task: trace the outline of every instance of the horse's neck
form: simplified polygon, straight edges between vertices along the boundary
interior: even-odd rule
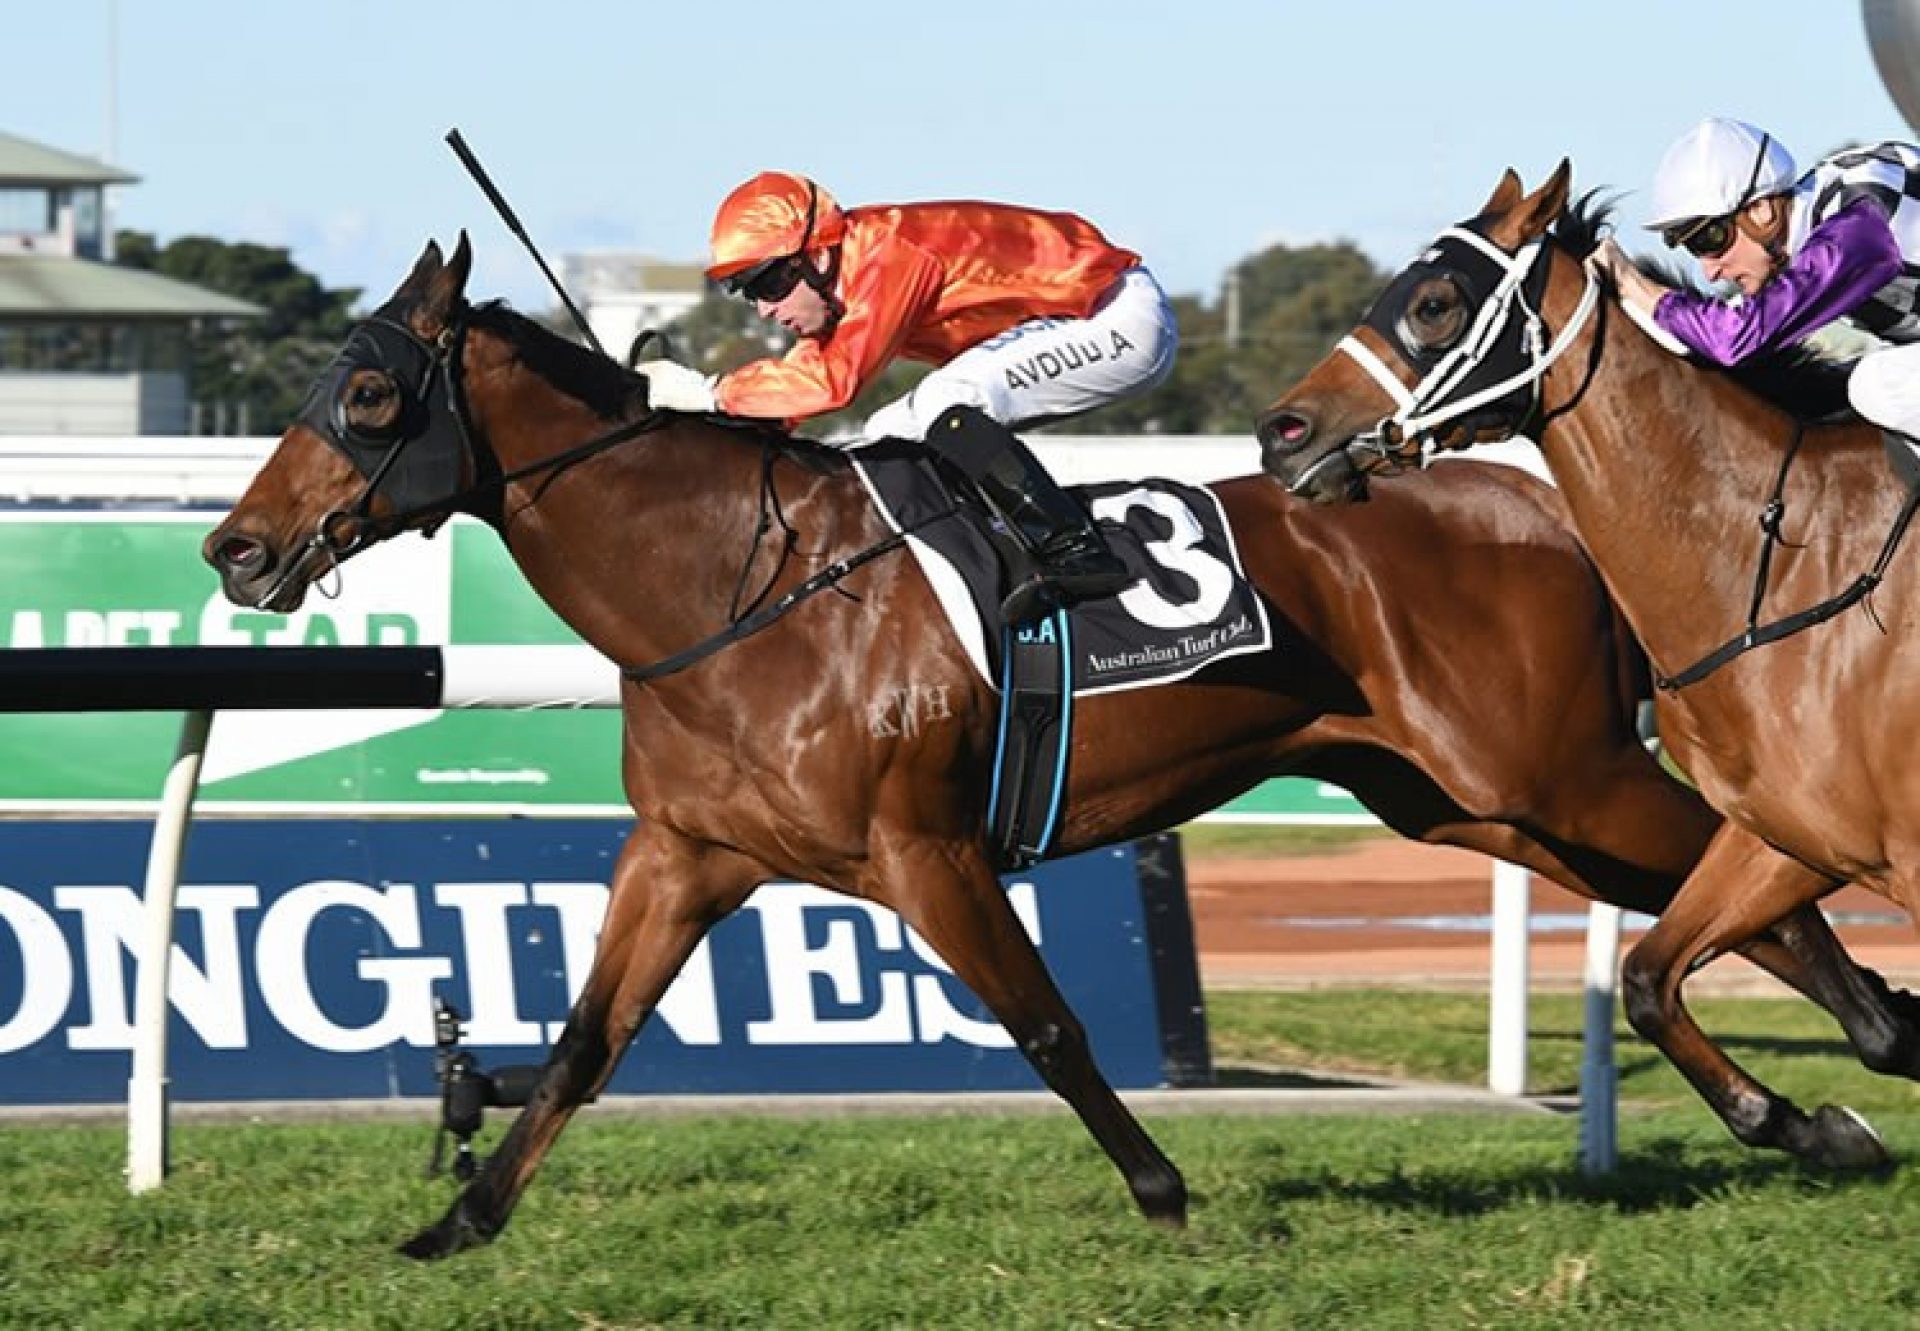
[[[1589,379],[1587,357],[1575,351],[1556,370],[1561,400],[1550,394],[1540,447],[1583,541],[1643,641],[1658,657],[1689,652],[1708,634],[1726,636],[1744,618],[1761,534],[1757,520],[1773,489],[1795,427],[1789,419],[1746,393],[1725,375],[1702,371],[1658,347],[1617,309],[1607,309],[1593,336],[1605,338]],[[1665,660],[1670,669],[1686,662]]]
[[[665,657],[724,627],[738,589],[750,599],[781,571],[785,534],[778,525],[761,534],[763,453],[756,443],[708,423],[686,418],[668,423],[552,475],[543,471],[510,484],[504,507],[503,539],[534,590],[582,638],[621,664],[643,664]],[[506,473],[537,463],[615,427],[573,400],[555,392],[552,402],[516,406],[480,421]],[[830,539],[827,516],[795,486],[792,468],[786,468],[779,499],[787,515],[807,523],[806,547]]]

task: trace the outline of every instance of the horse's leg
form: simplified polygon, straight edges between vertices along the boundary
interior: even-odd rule
[[[1494,802],[1525,812],[1505,821],[1477,820],[1434,788],[1426,768],[1416,768],[1418,781],[1397,770],[1393,755],[1359,748],[1334,756],[1348,770],[1328,776],[1336,783],[1365,791],[1398,829],[1424,840],[1459,845],[1524,866],[1563,886],[1625,909],[1659,916],[1701,856],[1721,821],[1703,800],[1674,781],[1635,746],[1618,748],[1608,757],[1589,752],[1554,768],[1554,780],[1525,782]],[[1743,956],[1834,1015],[1864,1065],[1873,1071],[1920,1080],[1920,1002],[1850,957],[1817,907],[1806,904],[1737,949]],[[1485,764],[1485,754],[1477,751],[1471,761]]]
[[[1837,1020],[1863,1065],[1872,1071],[1920,1081],[1920,1005],[1909,991],[1893,989],[1879,973],[1858,963],[1848,954],[1820,908],[1811,904],[1798,908],[1739,949],[1742,954],[1825,1009]]]
[[[1737,949],[1744,957],[1828,1011],[1837,1020],[1864,1065],[1875,1072],[1920,1078],[1920,1004],[1907,992],[1892,989],[1879,974],[1858,964],[1848,953],[1817,906],[1809,904],[1795,910]],[[1660,898],[1650,913],[1660,913],[1703,852],[1718,823],[1702,801],[1634,752],[1598,769],[1602,782],[1599,790],[1553,785],[1550,798],[1563,802],[1551,810],[1553,827],[1575,827],[1578,845],[1628,857],[1623,862],[1652,875],[1648,885]],[[1618,873],[1588,880],[1601,899],[1643,910],[1614,896]]]
[[[885,856],[877,866],[888,890],[883,896],[990,1009],[1049,1088],[1069,1104],[1121,1172],[1140,1210],[1151,1220],[1175,1226],[1185,1225],[1188,1194],[1182,1177],[1111,1088],[1093,1060],[1083,1026],[1064,1001],[978,845],[916,840]]]
[[[1864,1066],[1878,1073],[1920,1080],[1920,1003],[1907,991],[1893,989],[1880,974],[1852,959],[1818,907],[1807,903],[1734,950],[1831,1014],[1837,1021]],[[1564,886],[1625,909],[1656,915],[1665,911],[1685,867],[1668,879],[1631,865],[1601,866],[1592,858],[1563,854],[1519,826],[1485,823],[1440,829],[1434,840],[1463,846],[1527,867]],[[1604,839],[1592,843],[1605,849]]]
[[[653,823],[641,823],[626,841],[614,869],[608,906],[590,972],[547,1063],[537,1089],[492,1156],[440,1220],[402,1245],[404,1254],[421,1259],[438,1258],[490,1241],[503,1227],[547,1151],[581,1104],[598,1093],[613,1073],[619,1059],[695,947],[715,923],[740,905],[764,876],[759,867],[735,854],[683,839]]]
[[[1811,1117],[1752,1078],[1703,1034],[1684,1007],[1680,992],[1686,976],[1715,956],[1748,940],[1798,907],[1809,905],[1838,886],[1835,882],[1778,852],[1739,826],[1728,822],[1714,837],[1700,863],[1647,936],[1629,953],[1623,968],[1624,1005],[1633,1028],[1660,1048],[1744,1144],[1777,1148],[1828,1168],[1881,1168],[1890,1161],[1885,1148],[1870,1128],[1850,1110],[1824,1105]]]

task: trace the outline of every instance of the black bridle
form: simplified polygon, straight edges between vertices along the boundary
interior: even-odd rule
[[[352,523],[351,545],[337,550],[343,556],[370,540],[392,535],[416,519],[438,512],[428,534],[460,504],[495,485],[460,487],[463,476],[480,474],[482,463],[468,427],[459,368],[468,325],[462,310],[430,344],[403,321],[383,309],[354,326],[341,350],[318,377],[296,419],[347,460],[366,483],[348,506],[330,513],[321,526]],[[356,424],[352,410],[353,378],[359,371],[373,371],[390,381],[399,403],[389,422],[378,428]],[[377,518],[372,509],[374,498],[382,490],[392,513]]]
[[[439,335],[430,342],[413,331],[391,304],[355,325],[343,347],[315,382],[296,419],[348,461],[365,482],[349,504],[328,511],[258,604],[264,606],[317,559],[333,567],[357,551],[417,525],[428,536],[456,512],[471,512],[503,532],[505,487],[516,481],[545,473],[550,482],[566,468],[670,423],[673,415],[650,407],[635,419],[546,457],[505,472],[471,424],[463,382],[463,355],[471,310],[463,302]],[[817,592],[835,586],[856,568],[905,544],[905,532],[896,533],[823,569],[771,603],[765,601],[797,541],[773,490],[774,439],[762,426],[715,417],[716,422],[756,431],[762,452],[758,521],[731,600],[728,626],[686,650],[653,664],[622,668],[622,675],[640,682],[670,675],[766,627]],[[352,410],[353,375],[364,369],[385,375],[400,399],[388,422],[376,430],[357,425]],[[776,523],[786,534],[778,560],[759,591],[747,596],[746,584],[763,539]],[[373,513],[376,494],[386,499],[389,512]]]

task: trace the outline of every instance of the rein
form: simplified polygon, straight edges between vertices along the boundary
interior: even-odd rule
[[[952,507],[924,519],[824,568],[770,604],[759,605],[793,549],[797,535],[787,522],[772,480],[773,450],[763,438],[760,496],[760,519],[729,604],[728,626],[680,652],[647,665],[620,668],[622,677],[641,683],[673,675],[770,626],[813,595],[833,587],[861,566],[904,545],[907,535],[956,513]],[[760,542],[776,520],[787,535],[768,585],[748,603],[756,608],[740,614],[741,601]]]
[[[801,602],[835,585],[859,567],[904,545],[907,532],[895,532],[877,543],[834,563],[795,587],[777,600],[730,622],[725,628],[679,653],[647,665],[621,668],[623,678],[645,682],[672,675],[767,627],[790,612]]]
[[[1920,503],[1920,488],[1910,487],[1871,570],[1859,576],[1840,593],[1820,603],[1762,626],[1757,622],[1768,583],[1773,551],[1785,543],[1780,526],[1785,513],[1784,488],[1788,472],[1805,436],[1805,422],[1796,422],[1795,433],[1778,469],[1772,493],[1759,518],[1764,534],[1745,630],[1674,676],[1655,675],[1655,682],[1661,690],[1674,692],[1698,682],[1749,650],[1781,640],[1832,619],[1876,590]]]
[[[441,335],[429,343],[400,321],[377,314],[362,323],[399,338],[398,348],[416,359],[416,374],[403,380],[382,356],[348,363],[342,374],[356,366],[383,369],[400,383],[426,418],[421,429],[379,441],[360,441],[335,416],[324,376],[302,417],[330,446],[345,455],[365,479],[361,491],[349,504],[326,514],[261,603],[271,599],[312,557],[323,557],[335,564],[364,546],[430,519],[429,531],[454,512],[472,509],[476,501],[503,494],[512,482],[544,474],[551,479],[568,467],[668,424],[673,415],[649,407],[642,415],[556,453],[504,472],[491,449],[479,449],[469,421],[461,355],[469,325],[464,308]],[[829,565],[770,604],[759,605],[792,552],[796,536],[786,519],[773,483],[774,444],[763,433],[758,523],[729,603],[727,627],[689,648],[652,664],[622,668],[622,676],[640,683],[669,676],[771,625],[810,597],[839,583],[854,570],[898,548],[912,531],[952,514],[951,508]],[[407,445],[435,436],[449,418],[458,442],[442,439],[442,447],[462,449],[477,480],[447,495],[414,503],[380,516],[370,511],[377,488],[398,468]],[[763,538],[776,521],[787,535],[768,585],[741,608],[751,570]],[[382,453],[368,466],[364,456],[376,442]],[[495,511],[495,526],[505,526],[505,511]],[[444,395],[432,391],[435,379],[444,383]]]

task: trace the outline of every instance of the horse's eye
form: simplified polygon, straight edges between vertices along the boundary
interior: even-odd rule
[[[1423,283],[1412,293],[1400,323],[1400,335],[1410,350],[1418,352],[1434,352],[1450,346],[1464,333],[1467,321],[1467,306],[1458,287],[1446,277],[1435,277]]]
[[[397,385],[387,372],[376,370],[362,370],[356,373],[344,390],[337,421],[349,435],[371,442],[388,442],[399,430],[402,420],[402,398]]]

